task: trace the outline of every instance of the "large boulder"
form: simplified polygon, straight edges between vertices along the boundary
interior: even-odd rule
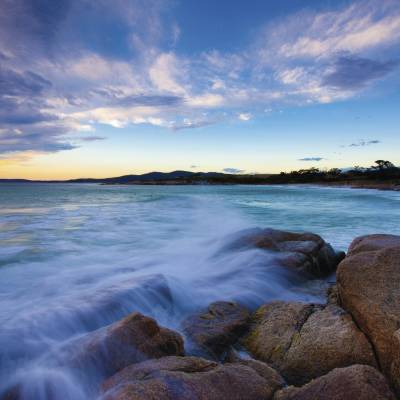
[[[106,381],[103,386],[104,393],[103,400],[195,400],[240,400],[245,399],[250,400],[271,399],[276,390],[282,388],[284,383],[279,374],[266,365],[261,363],[255,366],[239,364],[230,364],[222,365],[205,359],[192,357],[165,357],[157,360],[150,360],[142,363],[129,366]]]
[[[291,386],[275,393],[274,400],[394,400],[396,399],[387,382],[384,376],[373,367],[362,365],[355,365],[348,367],[335,369],[326,375],[314,380],[300,388]]]
[[[325,306],[309,304],[280,302],[274,302],[263,306],[255,313],[253,325],[248,336],[244,339],[244,344],[253,356],[274,366],[290,384],[304,384],[312,379],[323,375],[335,368],[348,366],[356,363],[363,364],[376,365],[374,354],[370,345],[364,334],[355,325],[350,314],[334,304]]]
[[[61,358],[61,363],[70,367],[83,368],[87,369],[93,367],[98,368],[103,371],[105,376],[109,376],[131,364],[143,361],[152,358],[157,358],[170,355],[184,355],[184,345],[182,337],[177,333],[173,331],[159,326],[154,319],[136,312],[109,326],[88,334],[72,343],[62,350],[63,354]]]
[[[337,285],[342,306],[351,313],[357,324],[370,340],[373,345],[383,372],[390,376],[400,394],[400,381],[399,369],[396,365],[397,361],[395,357],[399,343],[396,333],[400,327],[400,237],[392,235],[371,235],[361,237],[354,240],[349,249],[348,256],[340,263],[337,273]]]
[[[205,310],[197,314],[188,317],[182,324],[184,332],[195,347],[198,347],[215,358],[219,358],[228,348],[236,342],[241,335],[245,333],[250,319],[250,315],[247,309],[233,302],[226,302],[220,301],[213,303]]]
[[[319,235],[308,233],[296,233],[283,231],[272,229],[255,229],[247,233],[240,239],[239,243],[245,245],[253,246],[276,253],[276,258],[279,263],[285,267],[303,272],[315,277],[322,277],[327,276],[334,272],[338,264],[344,256],[344,252],[335,252],[330,244],[325,242]]]

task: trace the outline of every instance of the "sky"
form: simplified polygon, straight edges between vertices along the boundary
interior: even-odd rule
[[[153,171],[189,170],[194,171],[223,171],[231,173],[272,173],[310,167],[327,168],[371,165],[377,159],[386,159],[400,165],[400,0],[394,0],[217,0],[0,0],[0,178],[62,179],[82,177],[106,177]]]

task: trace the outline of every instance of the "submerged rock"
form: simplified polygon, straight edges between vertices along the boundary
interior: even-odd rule
[[[335,369],[327,374],[314,380],[302,387],[298,388],[292,386],[279,391],[274,395],[274,400],[395,400],[395,396],[391,391],[385,377],[373,367],[362,365],[355,365],[348,367]]]
[[[399,344],[397,331],[400,327],[400,236],[388,235],[371,235],[356,238],[350,246],[348,255],[340,264],[337,273],[337,283],[341,302],[344,308],[350,312],[360,328],[365,333],[372,343],[377,354],[382,371],[390,377],[398,392],[400,393],[400,370],[397,357]]]
[[[293,269],[310,274],[315,277],[322,277],[327,276],[334,272],[338,264],[344,257],[344,252],[335,252],[329,243],[327,243],[318,235],[310,233],[296,233],[270,229],[256,229],[245,235],[239,241],[239,243],[265,249],[277,253],[277,259],[281,265]]]
[[[194,400],[241,400],[245,399],[249,400],[272,399],[274,392],[284,386],[284,382],[279,374],[261,362],[256,365],[230,364],[221,365],[205,359],[192,357],[165,357],[157,360],[150,360],[142,363],[129,366],[106,381],[103,386],[104,392],[103,400]]]
[[[249,334],[244,341],[245,346],[253,356],[274,366],[290,384],[304,384],[312,379],[325,374],[334,368],[343,367],[358,363],[363,364],[376,365],[373,351],[366,337],[357,327],[348,313],[336,305],[325,306],[290,302],[274,302],[263,306],[255,313],[252,327]]]
[[[218,358],[232,345],[236,342],[241,335],[245,333],[250,319],[250,315],[247,309],[233,302],[226,302],[221,301],[212,303],[205,311],[188,317],[182,324],[184,331],[190,340],[197,346],[212,356]]]
[[[76,341],[66,348],[63,352],[67,354],[64,361],[65,364],[78,368],[87,368],[93,366],[97,366],[107,377],[131,364],[139,362],[151,358],[157,358],[170,355],[184,355],[184,346],[182,337],[177,333],[173,331],[159,326],[156,321],[137,312],[136,312],[109,326],[88,334],[83,338]]]

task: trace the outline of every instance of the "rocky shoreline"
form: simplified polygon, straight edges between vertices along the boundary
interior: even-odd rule
[[[69,356],[63,358],[64,365],[77,371],[95,368],[102,371],[101,400],[202,400],[243,399],[256,400],[365,400],[396,399],[400,394],[400,236],[388,235],[370,235],[357,238],[350,245],[347,255],[335,252],[320,236],[309,233],[293,233],[266,229],[246,232],[233,246],[254,246],[274,254],[280,268],[295,270],[307,279],[316,279],[336,273],[336,284],[329,288],[325,303],[321,304],[280,301],[269,302],[254,310],[224,299],[210,304],[208,308],[186,318],[182,323],[181,334],[159,326],[155,320],[136,312],[109,326],[88,334],[81,338],[79,344],[62,350]],[[1,395],[0,400],[18,400],[23,398],[22,390],[17,384]]]

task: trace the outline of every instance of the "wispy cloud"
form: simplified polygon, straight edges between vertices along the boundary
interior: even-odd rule
[[[5,129],[0,132],[0,153],[9,153],[25,151],[48,152],[56,152],[64,150],[70,150],[76,148],[77,146],[70,143],[63,138],[62,135],[64,133],[63,128],[60,134],[54,127],[46,130],[43,126],[37,131],[22,131],[15,129]]]
[[[280,23],[272,23],[266,26],[255,52],[259,59],[258,72],[260,79],[266,79],[271,72],[275,71],[276,80],[286,86],[286,90],[280,86],[284,99],[298,103],[328,103],[354,97],[376,80],[383,78],[397,66],[395,60],[377,61],[382,56],[376,57],[390,48],[399,45],[400,37],[400,3],[394,0],[383,0],[378,8],[375,0],[355,1],[346,7],[317,12],[309,9],[282,19]]]
[[[224,167],[223,172],[230,174],[239,174],[244,172],[246,171],[241,169],[235,168],[225,168]]]
[[[242,121],[248,121],[252,118],[252,114],[250,113],[241,113],[238,115],[238,119]]]
[[[363,147],[378,144],[382,142],[379,140],[360,140],[360,141],[352,143],[348,145],[344,145],[340,147]]]
[[[312,58],[328,58],[340,52],[358,53],[375,47],[392,43],[400,38],[400,23],[399,6],[397,0],[389,1],[383,0],[378,4],[382,7],[377,7],[377,1],[356,1],[346,7],[337,10],[317,13],[310,11],[288,17],[280,28],[286,27],[286,36],[280,36],[278,31],[274,38],[283,37],[285,41],[278,48],[279,54],[284,57],[291,58],[307,57]]]
[[[212,125],[216,124],[219,120],[216,118],[209,118],[202,116],[204,117],[194,118],[184,118],[184,119],[180,121],[180,120],[169,122],[168,127],[174,131],[177,131],[189,129],[195,129]]]
[[[106,140],[106,137],[100,136],[87,136],[79,138],[79,141],[90,142],[101,141]]]
[[[305,157],[297,160],[300,161],[313,161],[318,162],[324,160],[325,160],[325,158],[319,157]]]

